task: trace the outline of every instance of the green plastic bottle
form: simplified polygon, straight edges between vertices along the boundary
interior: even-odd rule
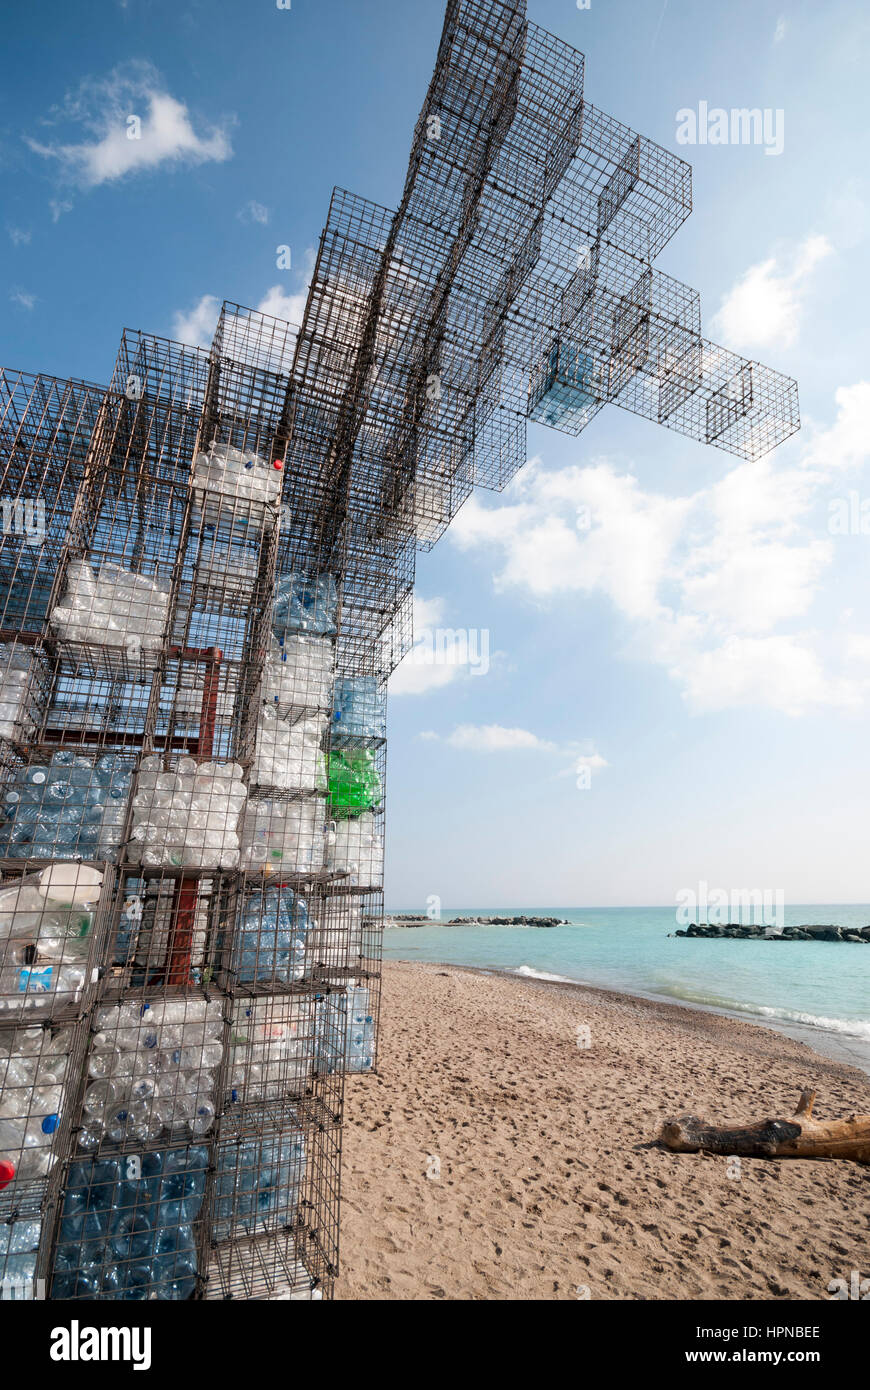
[[[337,818],[354,816],[373,809],[380,804],[382,797],[381,782],[371,750],[336,750],[331,753],[329,759],[329,799],[332,815]]]

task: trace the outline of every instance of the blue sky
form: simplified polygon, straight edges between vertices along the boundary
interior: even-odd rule
[[[587,98],[693,163],[695,211],[656,263],[701,291],[705,333],[798,378],[804,430],[769,458],[751,466],[609,408],[576,440],[532,426],[529,465],[507,494],[476,494],[418,570],[419,633],[439,627],[489,634],[489,670],[407,663],[391,698],[387,890],[392,905],[536,905],[668,903],[687,885],[784,889],[788,902],[866,901],[870,615],[866,610],[869,534],[837,532],[838,502],[870,514],[867,261],[870,200],[865,145],[870,16],[860,5],[615,0],[529,0],[529,17],[585,52]],[[298,319],[308,263],[336,183],[390,206],[399,198],[412,130],[434,61],[443,12],[441,0],[297,0],[289,11],[263,0],[65,4],[8,7],[0,128],[1,362],[16,368],[107,380],[122,326],[202,340],[222,297]],[[782,110],[784,149],[770,156],[761,145],[677,145],[677,111],[698,106]],[[145,139],[127,140],[128,116],[141,117]],[[276,269],[277,246],[291,247],[293,270]],[[589,530],[577,529],[578,507],[588,508]]]

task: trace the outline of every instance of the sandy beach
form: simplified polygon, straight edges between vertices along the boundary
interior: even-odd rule
[[[792,1114],[802,1086],[815,1085],[819,1118],[870,1110],[870,1079],[860,1071],[820,1056],[798,1041],[743,1021],[591,988],[486,974],[456,967],[392,962],[385,966],[380,1075],[349,1078],[344,1154],[340,1299],[828,1300],[828,1282],[859,1270],[866,1279],[870,1168],[849,1162],[743,1160],[735,1177],[732,1160],[704,1155],[675,1155],[653,1145],[663,1119],[691,1111],[717,1123]]]

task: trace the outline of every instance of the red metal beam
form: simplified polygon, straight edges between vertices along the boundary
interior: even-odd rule
[[[184,986],[189,985],[198,893],[198,880],[194,877],[183,877],[177,883],[173,905],[173,926],[164,981],[170,986]],[[197,652],[196,656],[188,655],[189,649],[170,649],[178,652],[180,659],[206,661],[206,667],[197,754],[201,756],[209,756],[213,750],[216,721],[222,651],[214,646],[207,653]]]

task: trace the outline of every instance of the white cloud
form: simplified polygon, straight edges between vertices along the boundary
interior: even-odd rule
[[[413,598],[413,627],[415,632],[436,627],[446,621],[447,605],[446,601],[440,597],[427,599],[415,592]]]
[[[862,634],[851,634],[847,640],[847,656],[850,661],[870,665],[870,635]]]
[[[825,429],[811,427],[808,447],[802,460],[802,466],[821,474],[859,470],[867,461],[870,450],[870,381],[863,381],[846,387],[839,387],[835,393],[837,415],[833,425]]]
[[[256,308],[262,313],[300,326],[304,313],[308,292],[307,284],[297,293],[287,293],[282,285],[275,285],[268,289]]]
[[[188,343],[188,347],[207,347],[211,345],[221,308],[221,300],[214,295],[202,295],[189,310],[178,309],[172,317],[172,336],[177,342]],[[314,250],[307,250],[302,287],[295,295],[285,292],[281,285],[272,285],[256,306],[257,313],[266,314],[272,318],[282,318],[291,324],[301,325],[309,289],[309,284],[314,267]]]
[[[554,775],[558,778],[599,771],[610,765],[598,752],[589,750],[589,742],[561,744],[541,737],[531,731],[516,727],[508,727],[495,723],[483,725],[462,724],[455,727],[452,732],[443,738],[431,730],[422,731],[417,737],[422,741],[441,742],[456,750],[477,753],[533,753],[558,756],[569,760],[568,765]]]
[[[728,293],[711,322],[711,333],[739,352],[754,348],[789,347],[798,339],[805,297],[812,272],[834,249],[825,236],[808,236],[786,259],[775,256],[750,268]]]
[[[205,294],[188,312],[176,311],[172,323],[172,339],[192,347],[209,348],[218,320],[221,303],[214,295]]]
[[[226,125],[195,129],[187,106],[164,90],[160,76],[150,64],[137,62],[118,67],[103,80],[87,79],[53,116],[53,121],[66,120],[84,129],[92,138],[72,143],[44,143],[28,137],[29,148],[44,157],[57,161],[63,176],[82,189],[91,189],[137,172],[153,170],[165,165],[181,167],[230,159],[232,151]]]
[[[207,348],[211,345],[222,302],[215,295],[205,294],[188,310],[175,311],[172,322],[172,338],[193,347]],[[271,287],[255,307],[256,311],[265,315],[287,321],[298,326],[301,322],[308,293],[308,285],[314,262],[314,253],[310,250],[306,255],[306,268],[303,286],[297,294],[286,294],[280,285]]]
[[[676,673],[684,686],[687,703],[696,712],[709,712],[750,705],[765,705],[791,716],[802,715],[812,708],[827,705],[844,708],[855,707],[860,703],[860,690],[848,682],[827,677],[815,652],[797,636],[773,635],[762,638],[730,636],[720,647],[697,654]]]
[[[451,747],[465,751],[484,752],[526,751],[551,752],[557,751],[557,745],[541,739],[532,732],[519,728],[507,728],[497,724],[483,725],[458,725],[445,740]]]
[[[537,597],[570,591],[607,592],[621,610],[637,618],[651,618],[660,610],[658,591],[667,574],[670,552],[694,505],[693,498],[674,499],[642,493],[635,477],[619,474],[606,462],[587,468],[573,466],[551,474],[542,470],[540,460],[535,458],[519,476],[511,492],[519,501],[495,510],[485,508],[475,495],[468,501],[455,519],[451,533],[455,543],[467,550],[488,542],[502,548],[506,563],[495,575],[496,588],[524,587]],[[583,530],[587,516],[591,525]]]
[[[236,214],[237,218],[244,223],[255,222],[262,225],[268,225],[270,213],[267,207],[255,200],[249,200]]]
[[[704,711],[753,704],[795,714],[823,706],[854,708],[866,697],[870,686],[826,647],[826,630],[805,627],[835,558],[836,540],[819,534],[819,513],[827,503],[832,480],[870,460],[870,382],[860,382],[836,391],[837,414],[829,428],[810,427],[802,450],[796,441],[774,457],[736,466],[713,486],[682,497],[669,497],[642,488],[636,478],[602,462],[545,472],[537,459],[510,485],[501,504],[486,506],[473,496],[457,516],[451,536],[458,547],[491,554],[496,588],[518,590],[540,602],[575,593],[606,596],[623,621],[626,650],[665,669],[681,689],[690,709]]]
[[[409,695],[423,695],[451,684],[460,675],[460,667],[453,665],[439,665],[414,661],[413,655],[409,652],[390,677],[388,689],[390,696]]]
[[[780,15],[777,20],[776,26],[773,39],[773,44],[778,44],[783,41],[787,33],[788,25],[785,15]]]
[[[424,695],[453,683],[456,679],[474,672],[484,675],[490,669],[489,633],[445,627],[447,606],[442,598],[427,599],[415,594],[413,604],[413,644],[390,677],[389,695]],[[387,648],[396,640],[401,640],[404,617],[399,617],[398,632],[388,635]]]
[[[588,755],[581,755],[576,758],[574,766],[574,771],[578,773],[587,768],[591,771],[595,771],[600,770],[609,766],[608,762],[600,755],[596,753]]]
[[[61,199],[51,199],[49,202],[49,207],[51,211],[53,224],[58,222],[61,216],[71,211],[73,207],[72,201]]]
[[[10,293],[9,297],[11,302],[30,312],[34,307],[37,300],[35,295],[19,287],[15,287]]]
[[[11,226],[7,228],[10,239],[15,247],[27,244],[31,241],[31,234],[30,230],[18,228],[18,227]]]
[[[682,598],[688,610],[727,629],[750,633],[768,632],[780,622],[806,613],[813,600],[819,580],[832,558],[832,542],[818,540],[799,545],[788,545],[775,540],[760,541],[749,535],[743,542],[692,558],[682,576]]]

